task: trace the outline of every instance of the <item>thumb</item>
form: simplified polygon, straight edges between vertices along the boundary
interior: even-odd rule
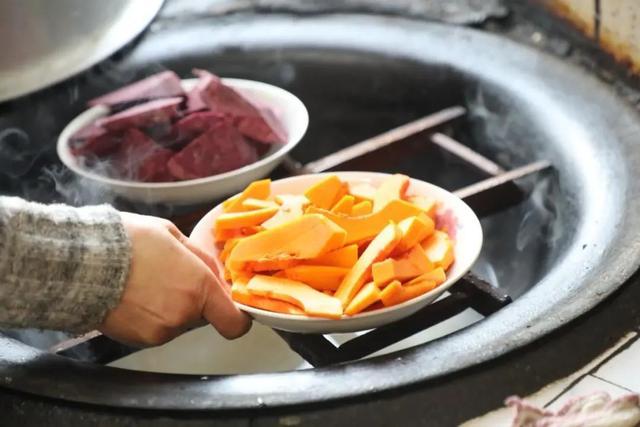
[[[207,293],[205,302],[203,307],[202,316],[223,336],[228,339],[232,339],[237,338],[245,334],[251,328],[251,318],[245,313],[238,309],[233,302],[229,293],[225,288],[226,286],[213,274],[207,274]]]

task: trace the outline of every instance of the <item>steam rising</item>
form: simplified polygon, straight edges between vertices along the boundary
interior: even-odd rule
[[[555,183],[555,175],[548,176],[536,181],[529,197],[530,204],[530,208],[525,214],[520,224],[516,238],[516,246],[519,251],[523,251],[531,243],[537,239],[543,238],[549,247],[554,247],[561,238],[563,234],[563,229],[557,220],[558,214],[553,200],[559,197],[557,183]]]
[[[9,128],[0,131],[0,171],[12,179],[17,179],[25,175],[30,171],[38,156],[40,149],[33,146],[29,137],[25,132],[17,128]]]

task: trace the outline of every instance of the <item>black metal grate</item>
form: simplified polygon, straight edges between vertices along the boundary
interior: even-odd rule
[[[516,184],[516,180],[541,172],[552,167],[548,161],[537,161],[507,172],[494,162],[457,141],[439,130],[465,115],[466,111],[463,107],[456,106],[442,110],[343,149],[305,165],[301,164],[288,156],[283,163],[283,167],[289,175],[324,172],[338,167],[345,168],[352,162],[374,154],[378,150],[385,148],[414,136],[426,136],[435,146],[460,159],[469,166],[489,177],[453,192],[468,204],[480,218],[520,203],[526,197],[526,191]],[[447,295],[410,316],[367,332],[340,345],[336,346],[323,335],[315,334],[302,334],[280,331],[276,331],[289,347],[313,366],[318,367],[360,359],[440,323],[470,308],[486,317],[510,303],[512,299],[502,290],[471,274],[467,275],[450,288]],[[99,363],[108,363],[137,350],[117,343],[95,331],[80,337],[59,343],[49,350],[54,353]],[[172,219],[182,230],[189,230],[207,211],[203,210]]]

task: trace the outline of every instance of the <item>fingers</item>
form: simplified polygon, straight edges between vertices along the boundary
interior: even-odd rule
[[[223,336],[229,339],[236,338],[247,332],[251,325],[251,319],[236,307],[231,298],[229,287],[218,276],[219,269],[214,258],[193,243],[169,221],[150,217],[130,217],[122,215],[133,231],[134,257],[138,259],[124,293],[131,297],[122,299],[120,315],[112,316],[103,327],[103,331],[123,341],[144,343],[155,345],[165,342],[198,323],[203,317]]]
[[[180,242],[195,255],[203,261],[213,272],[217,277],[221,277],[220,269],[219,266],[213,257],[208,254],[203,250],[186,237],[187,236],[182,235],[182,238],[178,238]]]
[[[231,298],[228,292],[224,289],[225,285],[220,282],[218,278],[211,274],[206,277],[207,283],[206,285],[208,290],[202,314],[205,319],[210,322],[221,335],[228,339],[236,338],[245,334],[251,328],[251,321],[250,317],[236,307]]]
[[[199,247],[197,246],[186,236],[171,222],[167,221],[167,227],[170,233],[182,244],[205,263],[216,275],[216,276],[220,277],[220,268],[214,258],[212,257]]]

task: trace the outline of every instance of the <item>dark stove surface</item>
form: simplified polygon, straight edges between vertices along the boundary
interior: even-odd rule
[[[160,413],[141,410],[121,410],[55,401],[0,389],[0,413],[6,414],[1,425],[107,425],[111,426],[146,425],[213,425],[238,426],[341,425],[357,423],[361,425],[453,425],[498,406],[508,394],[526,394],[553,380],[574,371],[612,344],[626,331],[637,328],[640,323],[640,312],[635,302],[640,298],[636,275],[602,304],[568,325],[521,349],[484,363],[429,382],[337,401],[277,409],[265,408],[248,411],[189,412],[167,411]],[[8,154],[14,160],[0,165],[0,188],[3,193],[14,193],[43,200],[54,193],[55,181],[47,181],[46,177],[32,175],[33,170],[39,171],[43,166],[56,164],[55,155],[41,148],[50,143],[49,135],[56,134],[60,119],[73,116],[75,112],[64,113],[54,119],[49,113],[52,104],[77,99],[78,94],[59,86],[41,95],[49,101],[34,109],[30,118],[12,114],[19,102],[0,105],[0,128],[5,128],[3,120],[13,121],[15,127],[36,120],[40,126],[26,138],[18,132],[8,136],[12,142],[1,149],[14,151]],[[214,7],[230,6],[232,2],[213,1],[201,10],[201,2],[173,2],[167,4],[160,20],[146,37],[152,37],[165,26],[176,25],[188,20],[209,19]],[[494,31],[519,37],[535,26],[515,23],[487,24]],[[278,3],[276,9],[293,8],[289,2],[257,2],[243,3],[262,10]],[[69,195],[57,193],[59,198],[77,197],[80,202],[88,202],[85,194]],[[463,22],[477,25],[485,21],[485,18]],[[50,366],[42,366],[42,377],[47,377]],[[374,2],[352,2],[368,8]],[[104,76],[103,70],[113,65],[108,63],[95,75]],[[565,45],[559,42],[546,44],[552,48]],[[176,400],[183,390],[176,383]],[[304,389],[304,385],[291,383],[290,387]],[[426,4],[432,2],[405,2],[405,4]],[[43,387],[52,387],[51,383],[43,381]],[[101,388],[98,376],[94,387]],[[316,390],[308,389],[306,393],[313,394]],[[235,19],[240,17],[232,16],[221,19]],[[430,17],[425,11],[420,17]],[[563,50],[562,55],[569,55],[569,51]],[[105,87],[114,82],[104,81]],[[481,2],[495,5],[499,2]],[[345,365],[344,371],[353,369]],[[55,168],[49,174],[58,172]]]

